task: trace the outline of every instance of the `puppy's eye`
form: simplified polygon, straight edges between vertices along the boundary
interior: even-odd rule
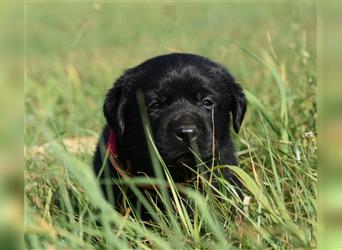
[[[160,103],[156,101],[157,102],[152,102],[152,103],[148,105],[147,109],[150,110],[156,110],[160,108]]]
[[[211,108],[214,104],[214,103],[211,99],[207,98],[204,98],[202,101],[201,105],[206,108]]]

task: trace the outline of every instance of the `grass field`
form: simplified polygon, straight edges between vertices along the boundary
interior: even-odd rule
[[[274,249],[316,248],[316,183],[317,179],[316,118],[316,59],[315,4],[307,2],[295,3],[151,3],[27,3],[26,40],[27,69],[26,90],[26,131],[25,136],[26,154],[25,197],[26,229],[25,244],[27,249],[84,249],[95,248],[118,249],[136,248],[141,249]],[[188,194],[196,212],[194,218],[189,217],[175,186],[172,195],[160,194],[169,208],[166,214],[158,213],[156,222],[142,223],[135,214],[119,215],[102,197],[91,168],[92,150],[103,125],[102,103],[107,90],[124,69],[131,67],[153,56],[175,51],[190,52],[206,56],[227,66],[246,91],[249,102],[248,109],[240,134],[234,137],[240,161],[240,168],[233,168],[246,186],[244,201],[229,192],[230,186],[221,179],[223,189],[215,190],[209,182],[204,184],[210,191],[200,192],[190,188],[182,191]],[[236,216],[230,216],[232,206],[238,211]],[[152,210],[157,210],[153,201],[147,201]],[[134,181],[128,183],[134,189]]]

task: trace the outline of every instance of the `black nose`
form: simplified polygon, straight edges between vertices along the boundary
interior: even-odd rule
[[[197,133],[197,128],[194,126],[181,126],[174,130],[174,134],[177,139],[177,140],[186,142],[188,140],[196,140],[198,132]]]

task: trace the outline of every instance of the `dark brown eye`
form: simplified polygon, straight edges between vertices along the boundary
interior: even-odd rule
[[[149,109],[147,110],[155,111],[153,110],[158,110],[160,107],[160,103],[156,101],[157,102],[151,102],[153,103],[149,104],[147,108]]]
[[[214,102],[209,98],[204,98],[202,101],[201,105],[206,108],[211,108],[214,104]]]

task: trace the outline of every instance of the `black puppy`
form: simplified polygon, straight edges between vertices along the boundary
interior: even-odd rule
[[[176,182],[185,182],[194,175],[184,164],[196,168],[195,158],[189,148],[192,140],[197,143],[202,160],[211,164],[212,159],[217,164],[237,165],[237,161],[229,132],[229,128],[231,117],[235,133],[239,131],[246,109],[246,99],[240,86],[223,66],[203,57],[191,54],[173,53],[152,58],[133,68],[127,70],[115,83],[106,96],[103,110],[108,123],[104,128],[94,158],[94,172],[104,179],[104,174],[100,172],[102,166],[105,148],[110,152],[106,168],[112,177],[122,177],[128,173],[134,176],[143,175],[154,176],[136,95],[138,90],[143,94],[146,105],[146,109],[155,143],[164,161],[170,168],[170,172]],[[218,173],[231,182],[237,181],[227,168]],[[118,191],[114,189],[114,199]],[[117,163],[124,165],[124,170]]]

